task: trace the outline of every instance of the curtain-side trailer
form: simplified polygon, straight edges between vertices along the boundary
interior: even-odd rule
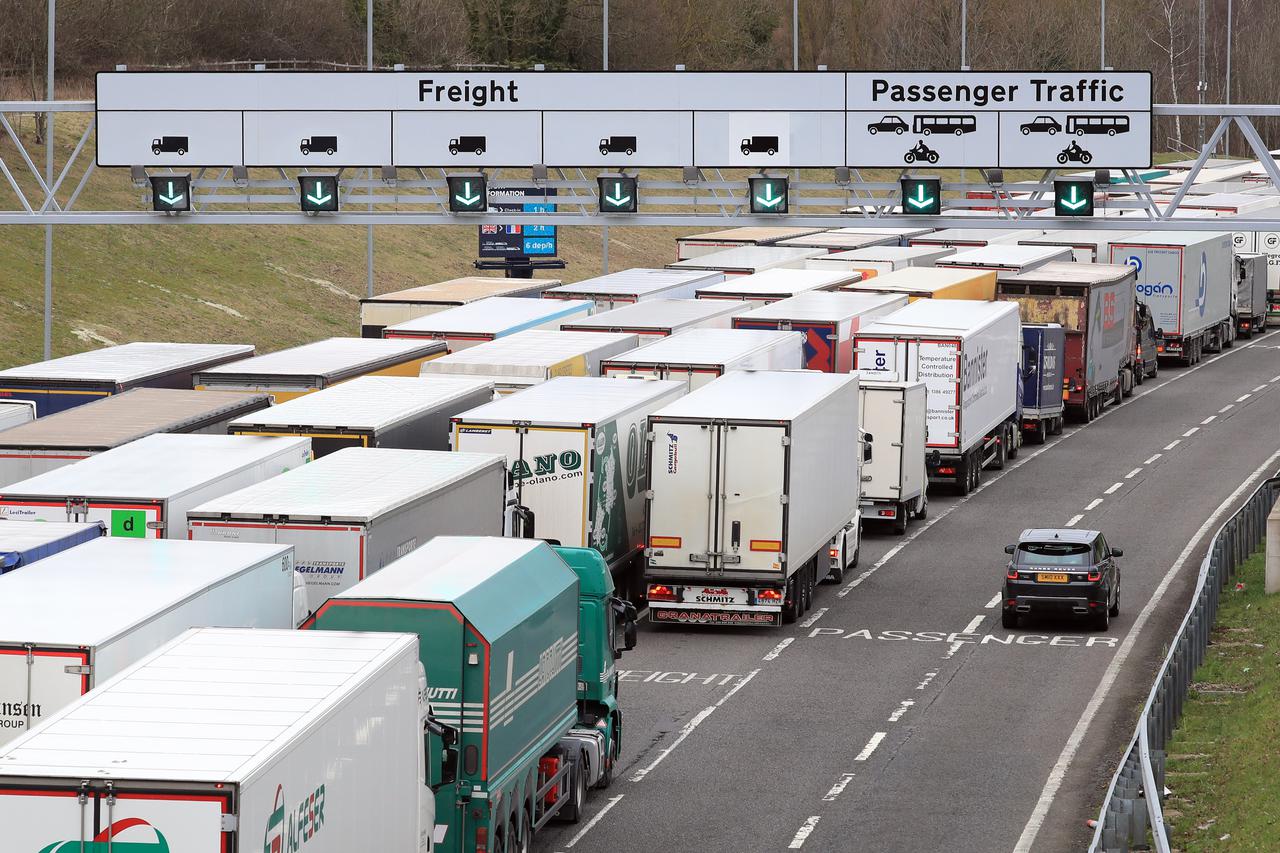
[[[730,329],[732,317],[752,308],[751,303],[688,299],[656,299],[620,307],[560,325],[562,330],[601,333],[622,333],[638,335],[640,344],[646,344],[671,335],[698,328]]]
[[[852,336],[864,324],[892,313],[907,304],[906,295],[819,291],[804,293],[753,309],[732,319],[733,329],[766,329],[788,332],[793,331],[804,335],[804,368],[836,373],[848,373],[852,366]]]

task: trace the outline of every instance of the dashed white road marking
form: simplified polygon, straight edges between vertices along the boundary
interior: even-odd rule
[[[866,761],[874,752],[886,736],[887,732],[876,732],[869,740],[860,753],[856,756],[854,760],[859,762]]]
[[[1083,514],[1077,514],[1071,518],[1068,522],[1067,521],[1065,527],[1073,527],[1083,518]]]
[[[1235,402],[1238,403],[1243,402],[1248,399],[1252,396],[1252,391],[1251,393],[1247,393],[1239,397]]]
[[[1223,414],[1229,411],[1234,408],[1234,404],[1228,404],[1218,410],[1218,414]]]
[[[810,627],[818,621],[824,614],[828,612],[829,608],[824,607],[818,609],[810,616],[804,622],[800,623],[799,627],[804,628]]]
[[[761,659],[764,661],[769,661],[774,660],[790,645],[794,642],[795,637],[789,637],[784,639],[780,642]]]
[[[1162,453],[1156,453],[1144,461],[1144,465],[1149,465],[1153,463],[1158,459],[1162,457]]]
[[[997,593],[993,598],[984,605],[984,609],[992,609],[1000,603],[1002,595],[1001,593]]]
[[[1104,500],[1101,498],[1096,498],[1088,504],[1085,508],[1085,512],[1091,511],[1101,504]]]
[[[802,848],[806,840],[813,831],[821,817],[815,815],[808,818],[801,826],[798,830],[788,846],[788,849],[798,849]]]
[[[1163,449],[1167,451],[1171,450],[1179,444],[1181,443],[1181,439],[1176,439],[1163,448]]]
[[[1143,470],[1141,467],[1132,470],[1127,474],[1125,475],[1125,479],[1131,479]]]
[[[1276,451],[1226,498],[1203,523],[1167,571],[1130,628],[1096,688],[1089,702],[1070,735],[1057,761],[1051,770],[1033,811],[1014,849],[1014,853],[1029,853],[1083,738],[1127,659],[1143,627],[1162,600],[1173,581],[1199,543],[1218,521],[1260,477],[1275,470],[1275,463],[1280,457],[1280,451]]]
[[[1280,375],[1277,375],[1269,380],[1269,383],[1274,383],[1278,381],[1280,381]]]
[[[640,769],[629,779],[633,782],[640,782],[680,745],[685,740],[692,734],[695,729],[758,674],[761,670],[757,668],[745,676],[730,690],[713,705],[706,707],[696,715],[682,728],[678,737],[668,746],[661,751],[649,765]]]
[[[855,778],[855,774],[851,773],[844,773],[836,782],[822,799],[826,802],[834,801],[845,789],[853,778]]]
[[[1104,494],[1109,495],[1113,494],[1124,486],[1123,482],[1116,482],[1112,486],[1105,490]]]
[[[1257,393],[1261,391],[1266,389],[1266,384],[1262,384],[1254,388],[1251,393]]]
[[[585,835],[601,821],[608,812],[614,806],[623,798],[624,794],[619,794],[610,798],[609,802],[595,815],[575,834],[565,846],[566,849],[574,847]]]
[[[924,690],[937,674],[936,670],[931,672],[927,672],[924,679],[917,685],[916,690]]]
[[[954,657],[955,654],[963,647],[964,643],[959,641],[955,641],[950,644],[948,650],[943,656],[943,660],[948,660]]]
[[[912,700],[903,700],[898,708],[889,716],[887,721],[893,723],[898,722],[908,711],[916,703]]]
[[[1201,426],[1207,425],[1211,423],[1216,419],[1217,415],[1210,415],[1201,421]]]
[[[1184,438],[1189,437],[1193,435],[1199,431],[1199,427],[1193,427],[1188,430],[1182,434]]]
[[[979,614],[972,619],[961,633],[967,634],[975,632],[977,628],[985,618],[985,614]],[[999,601],[999,597],[997,594],[995,601]]]

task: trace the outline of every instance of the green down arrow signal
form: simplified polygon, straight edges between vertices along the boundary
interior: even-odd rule
[[[324,204],[332,199],[332,195],[324,191],[323,183],[316,181],[313,192],[307,195],[307,200],[316,205],[320,205]]]
[[[473,195],[471,189],[471,181],[465,181],[463,191],[464,195],[455,194],[455,199],[460,203],[466,206],[472,206],[480,200],[481,196],[477,194]]]
[[[1071,210],[1077,210],[1083,207],[1088,203],[1088,199],[1079,197],[1079,185],[1072,185],[1070,189],[1071,193],[1070,199],[1064,199],[1060,200],[1060,204],[1064,207]]]
[[[632,200],[630,195],[622,196],[622,183],[615,180],[614,185],[613,195],[606,195],[605,200],[616,207],[621,207],[626,205]]]
[[[773,194],[773,185],[770,183],[766,183],[764,189],[765,194],[763,198],[756,196],[756,203],[765,208],[773,208],[784,202],[785,196],[781,194],[775,197]]]
[[[181,202],[185,197],[184,193],[175,194],[174,181],[168,181],[167,186],[167,194],[160,195],[160,201],[164,202],[166,205],[173,206]]]
[[[925,197],[925,186],[918,183],[916,196],[907,199],[907,204],[917,209],[923,209],[932,206],[936,200],[933,196]]]

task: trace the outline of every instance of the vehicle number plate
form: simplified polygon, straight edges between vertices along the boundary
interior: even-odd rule
[[[1062,573],[1037,573],[1036,578],[1037,582],[1052,583],[1066,583],[1070,580],[1069,575]]]
[[[748,601],[747,590],[739,588],[709,587],[685,587],[683,598],[684,602],[708,605],[746,605]]]

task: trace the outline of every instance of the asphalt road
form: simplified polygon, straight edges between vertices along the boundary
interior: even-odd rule
[[[1027,447],[1004,472],[988,471],[982,489],[966,498],[934,494],[928,522],[914,523],[906,538],[867,531],[859,566],[841,587],[823,586],[801,624],[774,631],[643,625],[638,648],[622,657],[621,699],[626,717],[622,768],[610,790],[593,791],[582,823],[545,829],[535,844],[542,851],[696,850],[705,853],[802,849],[808,851],[1060,851],[1085,849],[1088,831],[1168,640],[1182,618],[1211,529],[1208,518],[1245,498],[1241,483],[1280,467],[1280,332],[1238,344],[1192,369],[1165,368],[1121,406],[1041,447]],[[1000,628],[997,600],[1003,573],[1003,547],[1025,527],[1067,525],[1101,529],[1123,549],[1121,614],[1104,635],[1068,619],[1036,621],[1013,632]]]

